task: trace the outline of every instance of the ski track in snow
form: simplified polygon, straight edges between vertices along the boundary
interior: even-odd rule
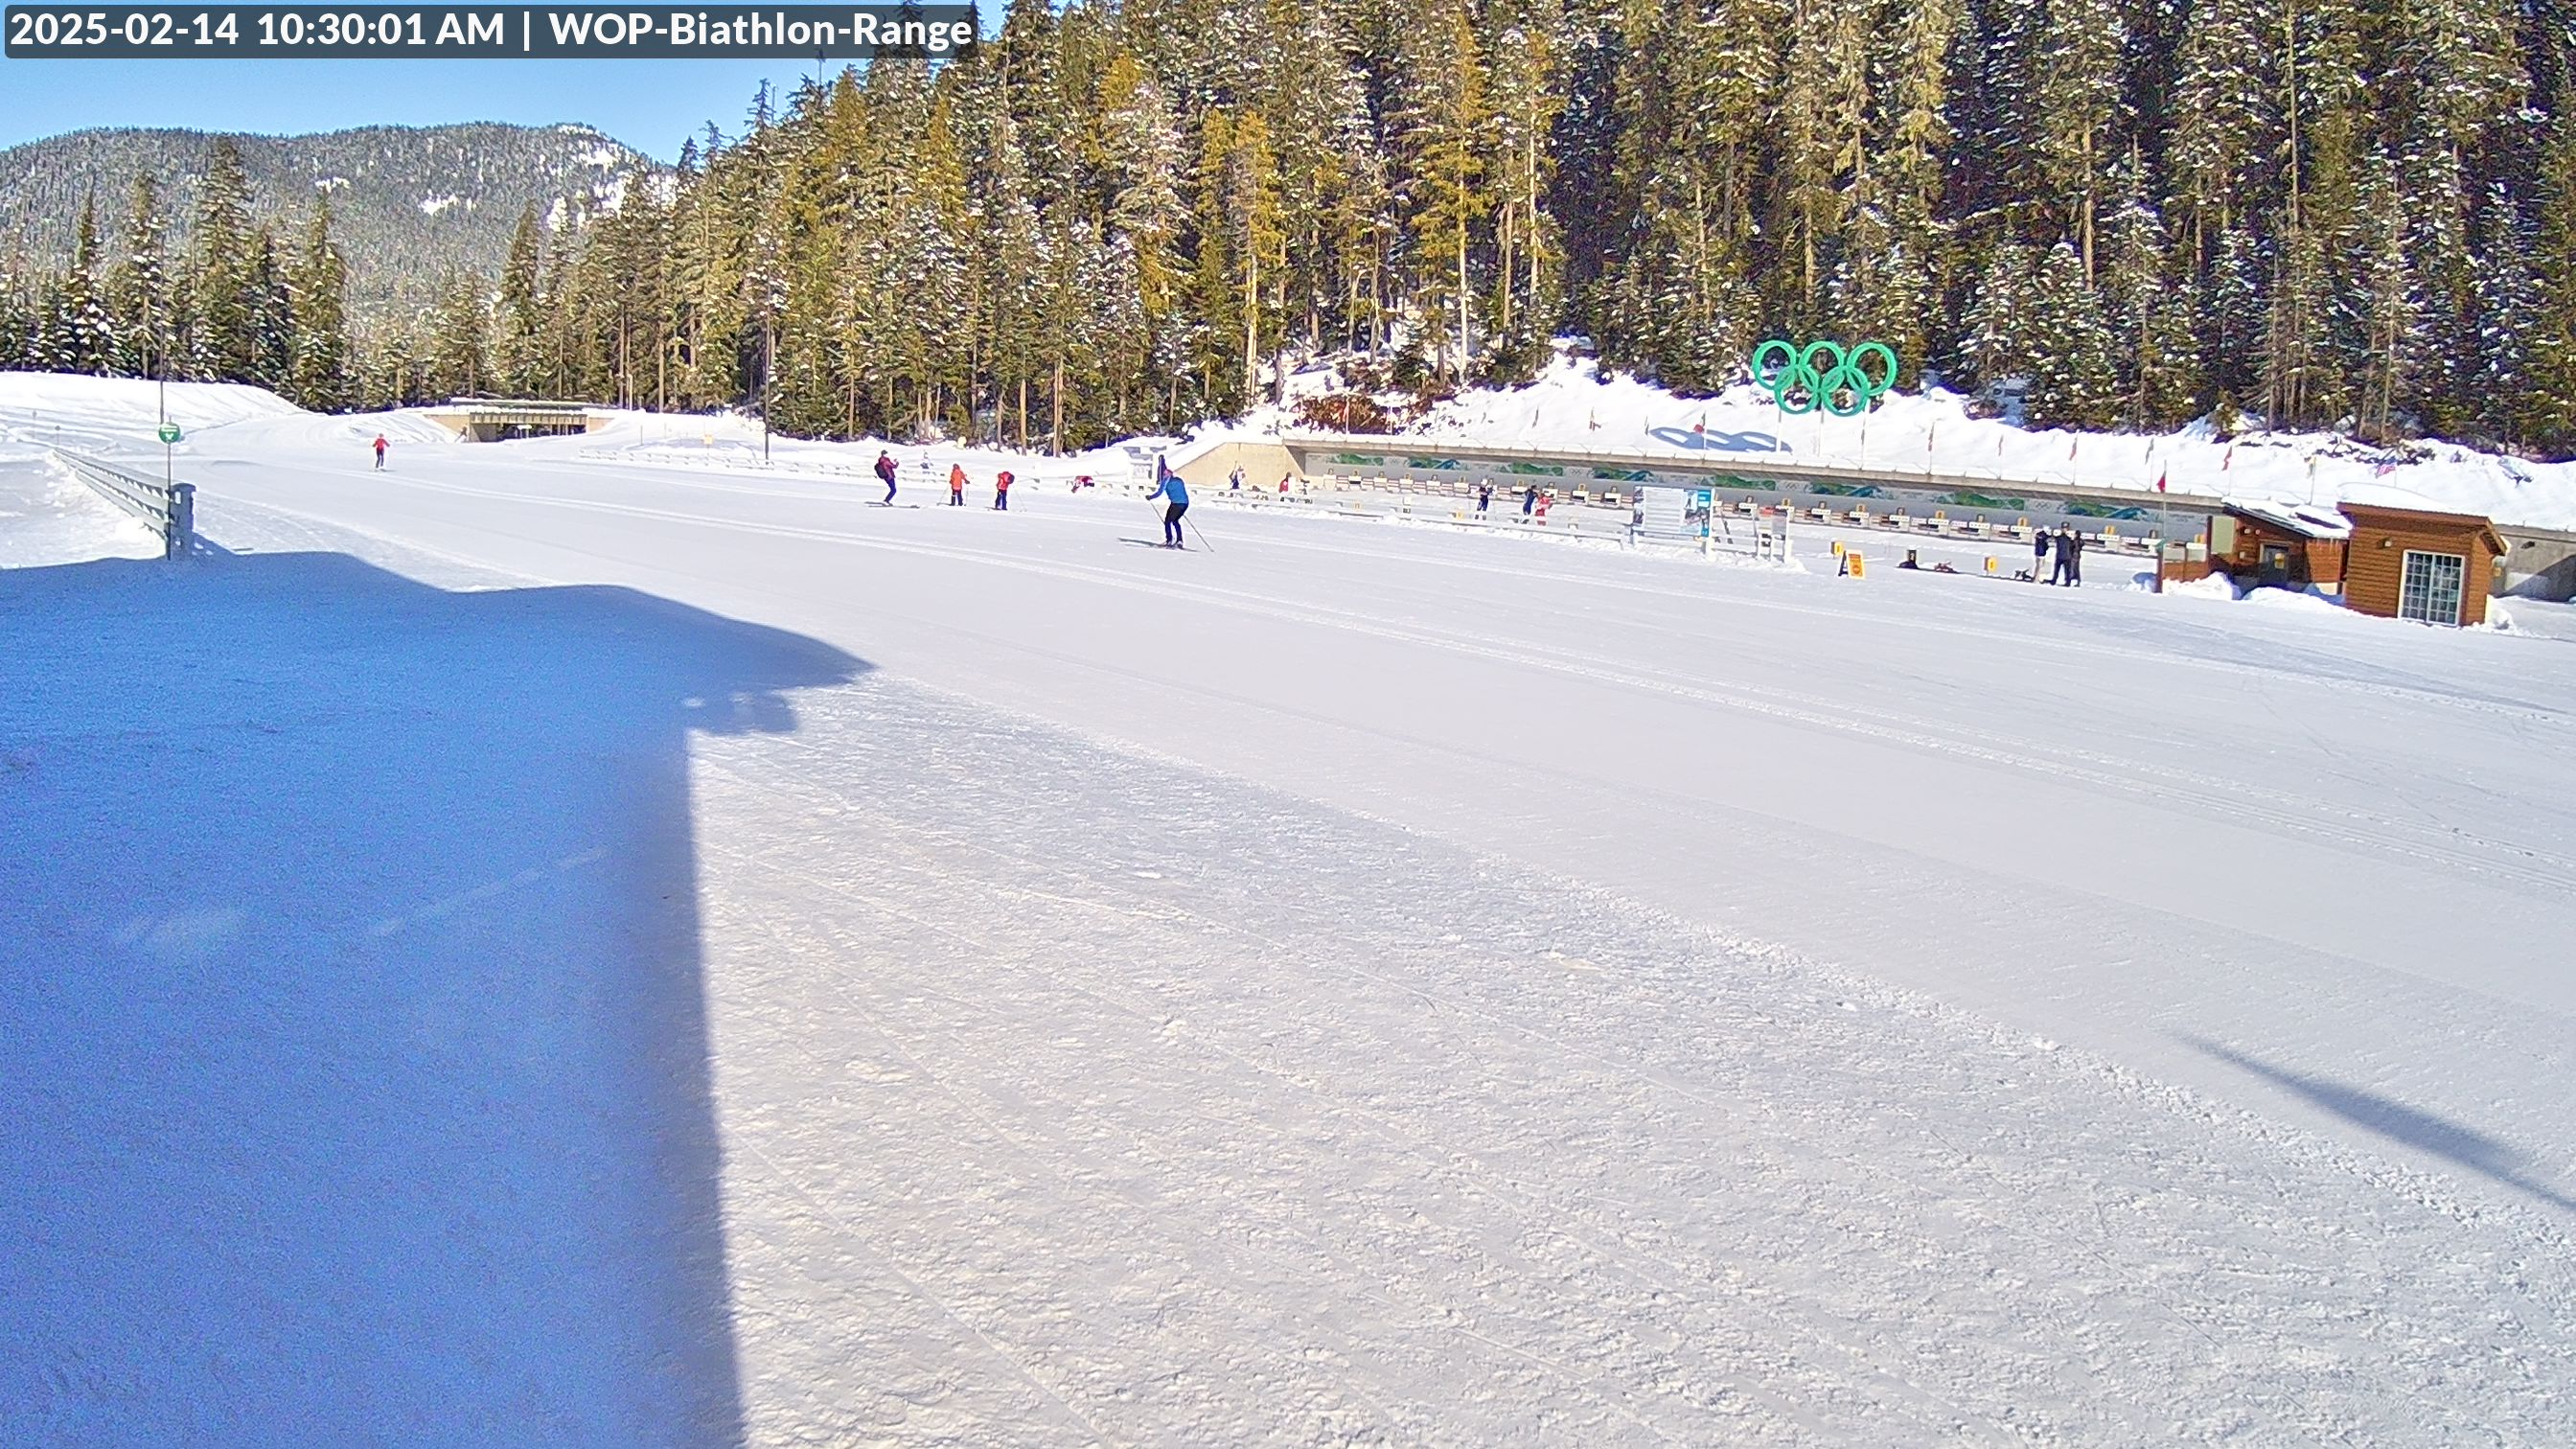
[[[1289,1284],[1396,1285],[1426,1296],[1408,1329],[1463,1338],[1442,1370],[1503,1397],[1492,1418],[1404,1417],[1392,1439],[1498,1438],[1544,1423],[1583,1442],[1971,1442],[2195,1440],[2242,1428],[2301,1437],[2398,1435],[2430,1364],[2364,1373],[2319,1325],[2405,1314],[2414,1274],[2448,1275],[2462,1224],[2415,1203],[2329,1251],[2302,1205],[2351,1190],[2332,1161],[2195,1120],[2163,1094],[1898,999],[1840,1013],[1841,984],[1375,826],[1332,826],[1238,784],[1173,787],[1146,763],[885,684],[876,699],[805,715],[790,758],[703,762],[702,818],[761,812],[808,824],[711,867],[718,939],[745,928],[762,973],[717,1008],[722,1057],[755,1079],[863,1033],[881,1033],[900,1064],[860,1074],[876,1097],[915,1084],[967,1119],[957,1138],[997,1148],[922,1158],[1011,1184],[948,1190],[975,1204],[1033,1191],[987,1252],[1035,1277],[976,1331],[1023,1338],[1016,1364],[1068,1332],[1053,1263],[1119,1235],[1136,1262],[1187,1262],[1197,1280],[1156,1290],[1154,1334],[1115,1356],[1122,1368],[1250,1339],[1269,1352],[1355,1320],[1353,1306],[1171,1339],[1160,1313],[1256,1312]],[[928,1109],[798,1105],[786,1093],[763,1164],[772,1190],[809,1201],[884,1200],[897,1183],[851,1191],[849,1134]],[[2512,1443],[2554,1421],[2573,1297],[2561,1258],[2511,1314],[2543,1360],[2517,1366],[2484,1431]],[[1116,1440],[1205,1423],[1269,1375],[1237,1362],[1181,1374],[1209,1399],[1142,1415],[1105,1385],[1082,1412]],[[1333,1353],[1370,1371],[1334,1399],[1430,1407],[1439,1384],[1408,1381],[1388,1344]],[[1424,1254],[1350,1231],[1387,1213],[1439,1242],[1440,1273],[1405,1264]],[[951,1260],[952,1288],[925,1265],[903,1271],[941,1309],[983,1277]],[[1282,1184],[1359,1197],[1320,1220],[1281,1202]],[[1112,1299],[1081,1306],[1082,1334],[1142,1332]],[[1273,1412],[1249,1418],[1253,1440],[1330,1438]],[[1131,859],[1181,868],[1154,885],[1106,866]],[[2272,1380],[2256,1405],[2227,1388],[2258,1363]],[[2513,1252],[2510,1215],[2468,1231]],[[939,1258],[969,1233],[926,1232],[920,1250]],[[2375,1268],[2320,1288],[2339,1254]],[[1922,1305],[1894,1323],[1870,1305]],[[830,1339],[830,1313],[794,1332]],[[1511,1383],[1509,1361],[1545,1374]]]
[[[1114,543],[1140,505],[1031,488],[1010,512],[863,509],[873,485],[748,480],[578,456],[570,443],[454,448],[400,428],[393,474],[354,461],[380,420],[311,419],[192,395],[202,525],[248,554],[345,550],[454,595],[559,583],[620,583],[836,643],[881,668],[792,698],[792,717],[693,734],[687,788],[732,1358],[739,1438],[758,1444],[2554,1443],[2576,1440],[2575,999],[2549,945],[2576,933],[2576,816],[2566,808],[2576,660],[2562,645],[1960,578],[1847,581],[1206,507],[1220,553],[1159,557]],[[198,1368],[54,1326],[34,1418],[0,1408],[2,1438],[112,1425],[135,1384],[162,1402],[128,1429],[207,1438],[261,1417]],[[112,769],[123,750],[219,747],[232,729],[310,730],[248,704],[205,725],[0,716],[0,793],[17,767]],[[571,890],[614,887],[618,856],[570,854],[370,918],[415,951]],[[564,1406],[495,1398],[487,1422],[562,1433]],[[72,392],[41,399],[113,439],[132,390],[83,414]]]

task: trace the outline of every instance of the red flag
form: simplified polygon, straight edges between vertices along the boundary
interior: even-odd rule
[[[2076,460],[2077,455],[2077,450],[2080,445],[2080,437],[2070,441],[2070,461]]]
[[[2167,490],[2167,483],[2169,475],[2169,469],[2160,472],[2156,485],[2156,491],[2163,492]]]
[[[2232,465],[2232,461],[2234,446],[2232,442],[2228,446],[2222,461],[2222,471],[2227,471]]]

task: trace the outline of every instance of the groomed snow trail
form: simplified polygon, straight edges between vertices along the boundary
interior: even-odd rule
[[[465,449],[405,437],[385,478],[361,461],[376,421],[250,418],[194,437],[206,530],[236,549],[344,549],[443,588],[610,582],[823,641],[878,667],[750,730],[702,724],[688,752],[689,823],[741,1432],[756,1443],[2542,1443],[2576,1439],[2576,980],[2559,959],[2576,932],[2576,652],[2557,641],[2434,632],[2297,610],[1905,575],[1855,582],[1409,529],[1193,510],[1221,553],[1160,553],[1144,505],[1027,486],[1011,511],[865,509],[863,482],[598,462],[579,441]]]
[[[699,758],[697,817],[716,846],[705,860],[719,1094],[756,1143],[727,1179],[748,1401],[757,1438],[962,1443],[2095,1443],[2547,1440],[2567,1428],[2576,1295],[2563,1242],[2507,1215],[2458,1217],[2418,1184],[2365,1185],[2352,1163],[2083,1058],[1393,828],[1326,813],[882,680],[809,703],[789,740],[716,740]]]

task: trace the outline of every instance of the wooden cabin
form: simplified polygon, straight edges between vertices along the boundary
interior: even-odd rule
[[[2190,544],[2166,544],[2159,577],[2166,583],[2195,581],[2214,573],[2226,573],[2240,590],[2271,586],[2300,592],[2312,587],[2331,595],[2343,587],[2349,525],[2334,509],[2229,500],[2212,518],[2205,538]]]
[[[2498,586],[2497,563],[2508,551],[2490,519],[2480,516],[2347,502],[2339,510],[2351,523],[2343,599],[2348,607],[2369,614],[2452,626],[2484,623],[2487,598]]]

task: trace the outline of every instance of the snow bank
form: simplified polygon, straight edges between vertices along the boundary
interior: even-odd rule
[[[2240,597],[2229,576],[2223,573],[2214,573],[2200,580],[2184,582],[2170,582],[2163,585],[2160,592],[2167,596],[2233,602]]]
[[[152,442],[152,429],[165,413],[190,432],[260,418],[306,416],[301,409],[265,389],[246,385],[171,382],[165,386],[152,380],[0,371],[0,426],[34,442],[49,441],[49,429],[59,426],[66,431],[128,433],[140,431],[139,442]]]
[[[137,517],[117,507],[59,468],[43,450],[26,444],[0,443],[0,568],[17,568],[109,558],[158,558],[164,550],[159,537]]]

